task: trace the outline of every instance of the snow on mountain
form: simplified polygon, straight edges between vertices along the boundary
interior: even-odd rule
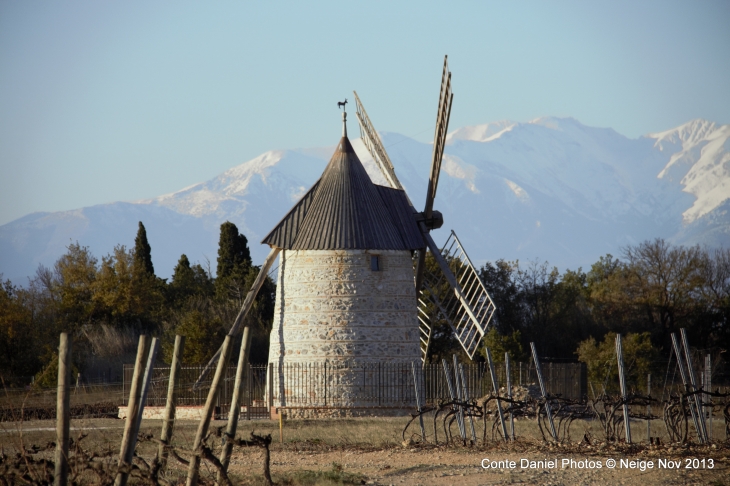
[[[659,174],[659,178],[681,185],[684,192],[691,194],[696,198],[692,206],[683,212],[684,223],[691,223],[714,210],[730,197],[730,124],[717,127],[715,123],[702,120],[694,120],[672,130],[649,135],[648,137],[656,140],[654,146],[661,151],[673,151],[668,163]]]
[[[446,140],[447,144],[456,140],[466,140],[478,142],[488,142],[500,136],[504,133],[512,129],[517,123],[505,120],[503,121],[495,122],[479,125],[462,127],[448,134]]]
[[[605,253],[620,255],[622,246],[661,236],[677,244],[730,246],[730,125],[721,126],[699,119],[671,130],[630,140],[610,129],[588,127],[571,118],[544,117],[525,123],[505,121],[461,128],[449,133],[435,205],[444,214],[445,226],[432,234],[437,242],[445,240],[450,228],[454,228],[476,264],[498,259],[541,259],[563,268],[587,267]],[[158,275],[168,276],[182,253],[215,269],[219,225],[227,220],[234,222],[248,238],[254,261],[261,262],[269,248],[258,243],[319,177],[333,152],[333,147],[271,151],[230,169],[215,178],[157,198],[129,203],[116,203],[56,213],[34,213],[0,227],[0,272],[17,283],[24,283],[40,263],[50,267],[72,241],[89,246],[97,258],[110,252],[117,243],[132,247],[138,220],[145,223]],[[381,133],[384,145],[409,196],[419,211],[423,207],[432,147],[396,133]],[[375,183],[386,184],[359,138],[352,143]]]

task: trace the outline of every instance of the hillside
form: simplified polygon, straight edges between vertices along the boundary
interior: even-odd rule
[[[730,246],[730,125],[719,126],[706,120],[694,120],[674,129],[630,140],[611,129],[588,127],[573,119],[546,117],[523,123],[506,121],[460,128],[449,134],[435,207],[444,213],[445,226],[433,234],[437,242],[445,240],[450,229],[455,229],[476,264],[495,259],[546,260],[562,269],[586,267],[608,252],[618,256],[623,246],[658,237],[684,245]],[[41,264],[50,266],[73,240],[90,247],[97,258],[111,251],[115,244],[132,245],[138,221],[145,222],[157,272],[167,278],[182,252],[192,261],[209,262],[215,270],[219,224],[230,219],[248,238],[255,263],[261,261],[269,249],[258,243],[319,176],[335,147],[294,150],[272,150],[204,182],[149,200],[108,204],[55,213],[34,213],[0,227],[0,273],[20,284]],[[418,208],[423,204],[432,147],[396,133],[381,133],[399,178]],[[358,138],[352,142],[375,182],[384,183]]]

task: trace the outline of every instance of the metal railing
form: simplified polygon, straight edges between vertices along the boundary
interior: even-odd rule
[[[244,419],[268,416],[268,406],[302,407],[361,407],[412,408],[416,406],[413,370],[411,363],[372,363],[349,365],[338,365],[323,363],[292,363],[249,366],[243,385],[242,405],[244,409]],[[543,372],[548,392],[570,398],[580,398],[586,394],[587,382],[585,365],[581,363],[543,363]],[[417,378],[424,403],[432,404],[450,397],[443,366],[429,363],[423,367],[417,362]],[[181,368],[178,392],[178,406],[203,406],[207,397],[209,381],[195,391],[192,386],[202,371],[203,366],[186,366]],[[465,378],[470,397],[481,397],[492,392],[492,382],[486,363],[463,364]],[[170,367],[155,367],[146,406],[165,406]],[[534,365],[526,363],[511,363],[511,381],[514,386],[526,386],[537,383]],[[223,385],[217,402],[218,414],[226,417],[234,385],[235,367],[229,366],[225,371]],[[125,404],[133,371],[133,365],[124,365],[124,388]],[[501,388],[506,385],[506,372],[504,364],[496,364],[496,377]]]

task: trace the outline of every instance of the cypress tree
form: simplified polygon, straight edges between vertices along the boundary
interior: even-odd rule
[[[169,288],[173,296],[173,300],[178,300],[194,292],[195,286],[195,276],[193,270],[190,265],[188,257],[184,254],[182,254],[175,268]]]
[[[240,296],[244,290],[245,280],[251,266],[251,259],[246,237],[238,231],[236,225],[230,222],[226,222],[221,225],[216,274],[216,286],[217,294],[221,297],[228,297],[232,295]]]
[[[142,222],[140,220],[137,234],[135,240],[135,251],[134,253],[135,265],[149,275],[154,275],[154,269],[151,257],[151,248],[148,242],[145,228]]]
[[[240,273],[240,270],[247,269],[251,264],[250,252],[247,243],[247,238],[242,234],[240,234],[236,225],[230,222],[226,222],[221,225],[217,264],[217,278],[221,278],[225,279],[235,274]]]

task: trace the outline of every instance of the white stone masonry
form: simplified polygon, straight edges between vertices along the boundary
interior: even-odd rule
[[[273,387],[273,406],[295,406],[306,397],[310,405],[324,404],[324,376],[317,378],[318,386],[311,386],[311,373],[288,373],[287,370],[309,366],[322,370],[325,362],[330,372],[327,381],[330,402],[344,405],[361,406],[354,397],[362,394],[365,373],[350,377],[339,369],[364,366],[383,369],[399,364],[420,363],[419,333],[412,261],[410,251],[344,250],[287,250],[281,251],[274,321],[270,339],[269,361],[274,366]],[[377,256],[379,270],[371,270],[371,256]],[[403,401],[393,395],[394,404]]]

